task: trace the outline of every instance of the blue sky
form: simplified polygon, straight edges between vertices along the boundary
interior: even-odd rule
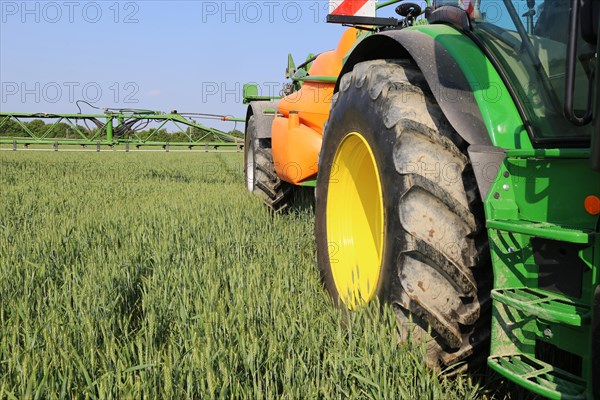
[[[257,83],[263,95],[278,95],[285,78],[287,55],[291,51],[298,64],[311,52],[320,52],[334,48],[345,27],[324,23],[328,8],[328,0],[275,1],[270,0],[252,1],[116,1],[78,1],[72,0],[44,1],[0,0],[0,111],[71,113],[77,112],[76,100],[88,100],[98,107],[122,107],[151,109],[164,111],[197,112],[244,116],[246,107],[242,103],[242,84],[249,82]],[[380,11],[380,16],[394,16],[394,6]],[[232,128],[226,124],[215,124],[220,129]],[[84,112],[98,112],[89,107]]]
[[[321,52],[335,47],[344,27],[323,23],[327,12],[327,1],[113,1],[14,1],[0,0],[0,110],[22,112],[77,112],[75,101],[81,99],[88,100],[98,107],[127,107],[186,112],[201,112],[244,116],[246,107],[242,104],[241,89],[244,82],[257,82],[264,94],[277,94],[283,82],[288,52],[292,53],[297,61],[302,61],[309,52]]]

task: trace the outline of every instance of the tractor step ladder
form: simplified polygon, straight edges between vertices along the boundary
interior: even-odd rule
[[[581,230],[554,224],[547,223],[516,220],[487,220],[487,227],[491,229],[495,229],[503,231],[528,235],[546,239],[563,241],[571,243],[584,244],[590,244],[594,237],[594,233],[590,231]]]
[[[572,400],[587,399],[586,380],[536,358],[529,354],[516,352],[511,354],[495,354],[488,357],[488,366],[505,377],[537,394],[556,400],[568,399]],[[528,318],[571,327],[581,330],[591,330],[591,321],[592,309],[587,305],[576,301],[568,297],[541,289],[526,287],[509,287],[492,289],[491,296],[494,301],[503,305],[507,308]],[[518,220],[503,220],[493,219],[487,221],[487,228],[503,232],[584,245],[593,243],[595,236],[594,232],[549,223]]]
[[[513,355],[493,356],[488,359],[488,364],[491,368],[519,384],[530,389],[536,393],[552,399],[557,399],[582,400],[586,399],[585,395],[586,385],[583,379],[554,367],[546,363],[524,354],[511,354]]]
[[[497,301],[530,315],[544,319],[550,322],[558,323],[576,327],[580,327],[584,324],[589,324],[591,317],[591,310],[589,306],[572,301],[561,296],[557,296],[539,289],[527,288],[511,288],[509,289],[494,289],[491,294],[492,298]]]

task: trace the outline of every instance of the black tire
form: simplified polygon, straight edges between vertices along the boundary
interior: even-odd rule
[[[292,195],[292,188],[290,184],[281,180],[276,174],[273,162],[270,138],[262,139],[257,138],[256,126],[254,116],[251,116],[247,122],[244,151],[244,163],[245,181],[247,189],[262,198],[265,204],[274,211],[282,211],[288,208],[290,199]]]
[[[452,128],[434,99],[421,72],[413,62],[406,60],[377,60],[359,63],[341,79],[339,92],[333,98],[319,160],[319,172],[316,193],[316,234],[318,263],[325,286],[338,304],[345,302],[333,277],[332,262],[336,268],[355,268],[339,265],[338,256],[342,250],[329,235],[327,217],[328,203],[341,165],[333,166],[338,149],[351,132],[359,132],[369,146],[379,175],[383,208],[383,242],[379,275],[374,295],[393,306],[398,317],[400,340],[427,344],[426,365],[452,373],[480,366],[489,350],[490,308],[489,294],[492,274],[483,209],[471,164],[466,152],[466,144]],[[360,192],[362,186],[359,182],[355,189]]]

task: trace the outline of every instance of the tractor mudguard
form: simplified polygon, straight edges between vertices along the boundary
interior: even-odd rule
[[[351,71],[356,64],[365,61],[390,58],[412,58],[417,63],[430,87],[435,98],[450,123],[462,138],[471,145],[475,144],[488,146],[492,144],[478,104],[472,92],[471,86],[455,59],[445,48],[432,37],[417,30],[405,29],[406,30],[385,31],[371,36],[365,39],[355,48],[343,67],[340,77]],[[339,87],[339,79],[334,91],[337,92]]]
[[[349,72],[360,62],[378,59],[412,58],[421,70],[435,98],[449,122],[459,135],[470,145],[469,152],[481,196],[485,199],[497,172],[505,157],[503,149],[493,144],[478,103],[473,93],[472,84],[467,79],[454,57],[442,45],[429,35],[413,29],[402,30],[386,31],[370,36],[357,45],[344,65],[340,77]],[[339,80],[335,87],[335,93],[339,88]]]
[[[255,131],[257,139],[267,139],[271,138],[271,129],[274,117],[277,111],[277,101],[270,100],[272,101],[254,101],[250,103],[247,110],[246,121],[248,121],[251,116],[254,116],[256,131]],[[248,125],[246,123],[246,130]]]

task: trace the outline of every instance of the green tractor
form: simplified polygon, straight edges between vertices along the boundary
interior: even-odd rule
[[[327,21],[351,26],[336,49],[313,57],[297,67],[290,56],[287,74],[292,81],[285,86],[281,98],[263,98],[252,84],[244,87],[248,110],[246,120],[245,167],[247,187],[276,211],[289,206],[298,187],[315,187],[317,259],[324,284],[337,304],[353,310],[377,297],[395,308],[401,339],[426,346],[426,364],[451,374],[486,365],[498,373],[534,393],[553,399],[600,399],[600,103],[599,32],[600,0],[484,0],[440,1],[425,5],[402,2],[395,10],[403,18],[377,17],[374,10],[400,2],[334,1]]]

